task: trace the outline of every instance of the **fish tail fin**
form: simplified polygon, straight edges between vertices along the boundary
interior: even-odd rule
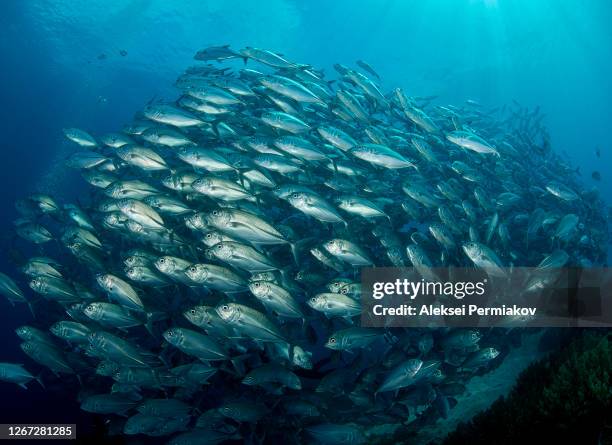
[[[240,377],[240,374],[234,369],[226,365],[223,365],[219,367],[219,371],[222,371],[234,377]]]
[[[292,256],[294,261],[296,265],[299,265],[299,250],[298,252],[299,247],[298,243],[289,242],[290,247]]]
[[[244,354],[242,355],[236,356],[231,358],[231,362],[238,376],[242,377],[246,374],[246,370],[244,365],[244,361],[248,359],[251,356],[248,354]]]
[[[234,167],[238,180],[238,182],[241,186],[250,191],[251,187],[249,185],[248,189],[247,186],[245,183],[246,178],[244,176],[240,169],[236,167]]]
[[[165,355],[161,354],[159,355],[159,359],[164,365],[165,366],[169,368],[171,367],[171,363],[169,359]]]
[[[25,303],[27,304],[30,311],[34,319],[36,319],[36,315],[34,311],[34,302],[27,301],[29,302]]]
[[[42,372],[35,377],[35,379],[38,383],[43,389],[47,389],[46,388],[42,379]]]
[[[337,174],[338,170],[337,163],[335,159],[334,158],[330,158],[330,162],[331,161],[334,172],[336,172]]]
[[[295,242],[289,242],[292,254],[293,257],[296,264],[299,264],[299,259],[300,253],[304,248],[304,246],[306,246],[313,241],[313,238],[304,238],[306,239],[302,239]]]

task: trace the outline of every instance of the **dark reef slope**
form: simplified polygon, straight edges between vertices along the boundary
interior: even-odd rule
[[[572,339],[567,346],[548,358],[532,365],[523,372],[512,392],[505,398],[500,398],[487,410],[461,426],[444,441],[444,445],[470,444],[475,445],[483,444],[552,443],[612,444],[612,388],[610,384],[610,371],[612,367],[612,345],[608,332],[596,331],[585,331]]]

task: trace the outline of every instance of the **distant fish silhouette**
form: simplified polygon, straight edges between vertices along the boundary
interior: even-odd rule
[[[107,58],[106,54],[102,53],[98,55],[97,58],[99,60],[103,60]]]
[[[593,171],[591,176],[593,177],[591,178],[597,181],[600,181],[601,179],[601,174],[597,171]]]
[[[380,79],[380,77],[374,69],[367,62],[360,60],[359,60],[355,63],[370,74],[374,76],[378,79]]]
[[[119,54],[124,57],[129,53],[125,50],[123,49],[119,51]]]
[[[595,152],[597,157],[600,158],[601,156],[600,148],[598,147],[597,147]]]

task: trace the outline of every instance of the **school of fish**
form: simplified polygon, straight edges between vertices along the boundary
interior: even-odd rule
[[[197,51],[198,65],[190,68],[175,81],[181,97],[173,102],[150,102],[118,133],[95,135],[74,127],[63,131],[76,148],[65,164],[79,172],[91,191],[75,204],[39,192],[17,202],[16,235],[34,245],[17,278],[0,273],[0,291],[11,304],[28,304],[35,318],[16,332],[29,364],[0,363],[0,380],[21,385],[55,379],[80,386],[81,409],[107,417],[113,434],[165,437],[170,445],[213,444],[224,442],[357,444],[370,441],[372,424],[399,424],[413,428],[446,417],[472,376],[487,372],[511,347],[507,335],[494,330],[460,329],[377,329],[360,327],[361,301],[360,268],[368,266],[427,267],[593,266],[605,263],[608,235],[604,206],[595,191],[585,189],[571,165],[552,150],[540,113],[516,105],[488,111],[472,100],[460,106],[435,105],[435,97],[414,97],[399,87],[387,92],[374,68],[362,60],[353,68],[336,63],[331,79],[311,65],[296,63],[266,49],[217,46]]]

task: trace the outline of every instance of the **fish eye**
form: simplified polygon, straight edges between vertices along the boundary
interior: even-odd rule
[[[340,290],[341,294],[342,294],[346,295],[348,292],[347,288],[343,288]]]
[[[164,264],[165,263],[165,259],[163,258],[162,258],[158,261],[160,261],[160,264]]]
[[[329,343],[333,344],[337,341],[336,340],[334,337],[330,337],[329,339]]]
[[[294,199],[297,199],[299,195],[297,193],[293,193],[292,196]]]
[[[212,238],[212,234],[208,233],[207,235],[206,233],[206,238],[208,239]]]
[[[229,310],[229,306],[228,305],[224,305],[223,307],[222,305],[222,310],[226,311]]]
[[[259,282],[255,282],[254,285],[255,287],[259,287],[260,285],[260,283]]]
[[[173,336],[173,332],[172,331],[168,331],[167,334],[170,338],[171,337]]]
[[[216,216],[220,213],[216,210],[213,210],[212,214],[214,215],[212,216]]]
[[[222,249],[223,246],[220,244],[218,244],[217,247],[218,250]]]
[[[189,268],[190,272],[194,273],[196,272],[196,268],[193,266]]]
[[[193,316],[194,315],[196,314],[196,310],[195,309],[191,309],[190,312]]]

